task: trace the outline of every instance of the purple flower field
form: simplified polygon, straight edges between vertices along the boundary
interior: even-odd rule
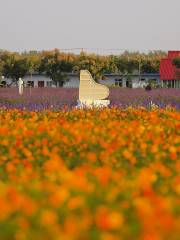
[[[24,93],[23,96],[19,96],[17,88],[0,88],[0,108],[5,108],[10,109],[15,108],[20,109],[35,110],[39,111],[48,109],[57,110],[65,107],[71,108],[76,106],[78,98],[78,89],[72,88],[38,88],[24,89]],[[155,89],[148,92],[143,89],[131,89],[111,88],[109,98],[111,102],[111,106],[117,106],[125,108],[130,106],[135,107],[143,107],[150,108],[151,104],[155,104],[160,108],[164,108],[170,106],[180,109],[180,89]]]

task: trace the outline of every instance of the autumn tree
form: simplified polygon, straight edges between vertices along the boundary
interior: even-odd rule
[[[41,54],[39,52],[35,51],[31,51],[27,52],[24,52],[22,55],[26,58],[28,66],[28,71],[31,76],[32,76],[32,74],[38,71],[41,61]]]

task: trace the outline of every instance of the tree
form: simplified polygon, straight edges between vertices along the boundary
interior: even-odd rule
[[[24,52],[22,55],[26,58],[28,66],[28,71],[30,74],[31,75],[36,72],[38,71],[40,65],[41,57],[39,53],[35,51],[32,51],[28,52]]]
[[[95,80],[103,79],[105,73],[111,73],[122,74],[127,75],[127,77],[135,71],[138,72],[140,65],[141,69],[141,73],[155,73],[159,71],[160,60],[167,54],[165,52],[157,51],[153,51],[146,54],[137,52],[130,52],[126,51],[120,55],[114,56],[116,55],[105,56],[94,54],[87,54],[86,52],[82,52],[78,55],[70,53],[65,53],[61,52],[57,49],[51,51],[45,51],[41,52],[33,51],[25,52],[21,54],[2,51],[0,51],[0,71],[7,77],[12,78],[15,82],[19,77],[23,77],[27,73],[33,74],[34,72],[38,71],[45,74],[52,79],[52,80],[56,85],[63,86],[63,85],[67,79],[67,74],[73,71],[79,73],[81,69],[88,69],[91,73]],[[178,67],[178,59],[174,62]]]
[[[173,59],[173,65],[174,65],[178,68],[180,68],[180,57],[177,57]]]
[[[39,68],[39,72],[44,73],[49,77],[53,80],[52,81],[56,84],[57,87],[58,83],[60,87],[62,87],[67,79],[67,72],[71,72],[73,68],[73,66],[71,62],[64,59],[63,54],[61,55],[59,51],[60,50],[55,50],[51,52],[44,52],[42,55],[41,62]]]
[[[116,62],[116,56],[110,55],[108,58],[106,69],[106,73],[118,73],[118,68]]]
[[[2,59],[4,63],[3,70],[3,74],[6,78],[10,78],[15,82],[17,83],[18,79],[21,78],[22,78],[27,74],[28,70],[28,64],[26,59],[21,56],[17,54],[6,53],[0,58]]]
[[[97,81],[101,79],[103,79],[104,74],[108,71],[108,58],[104,56],[101,56],[93,54],[88,54],[84,52],[81,52],[79,56],[78,56],[76,60],[75,65],[73,68],[76,72],[80,72],[80,70],[85,69],[89,70],[93,77],[95,81]]]
[[[2,76],[3,72],[3,62],[0,58],[0,78]]]

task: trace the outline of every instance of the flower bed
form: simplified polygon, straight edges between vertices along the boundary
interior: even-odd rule
[[[77,105],[78,95],[78,89],[56,88],[58,89],[50,88],[33,88],[25,89],[23,96],[18,96],[18,88],[2,88],[0,91],[0,107],[9,109],[16,108],[20,109],[37,110],[39,111],[47,109],[56,110],[62,109],[65,106],[71,109]],[[169,105],[173,106],[177,109],[180,109],[180,89],[156,89],[147,92],[143,89],[132,89],[112,88],[110,90],[110,94],[109,98],[111,102],[110,107],[117,106],[123,108],[130,106],[137,107],[142,106],[150,109],[152,103],[156,105],[160,108],[164,108]]]
[[[143,108],[136,109],[132,108],[126,109],[113,108],[101,110],[79,110],[52,112],[53,111],[34,112],[15,110],[0,110],[0,240],[24,240],[28,239],[39,240],[45,239],[50,240],[118,240],[122,239],[135,240],[163,240],[168,239],[177,240],[180,235],[180,179],[179,175],[180,171],[180,113],[175,110],[158,110],[148,111]]]

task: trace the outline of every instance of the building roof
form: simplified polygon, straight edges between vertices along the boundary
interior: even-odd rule
[[[172,60],[177,57],[180,57],[180,51],[169,51],[168,54],[168,59],[171,59]]]
[[[172,80],[176,79],[176,76],[179,71],[173,64],[173,62],[172,62],[175,57],[180,57],[180,51],[170,51],[169,50],[168,55],[166,59],[162,59],[160,63],[160,79],[163,80]]]

